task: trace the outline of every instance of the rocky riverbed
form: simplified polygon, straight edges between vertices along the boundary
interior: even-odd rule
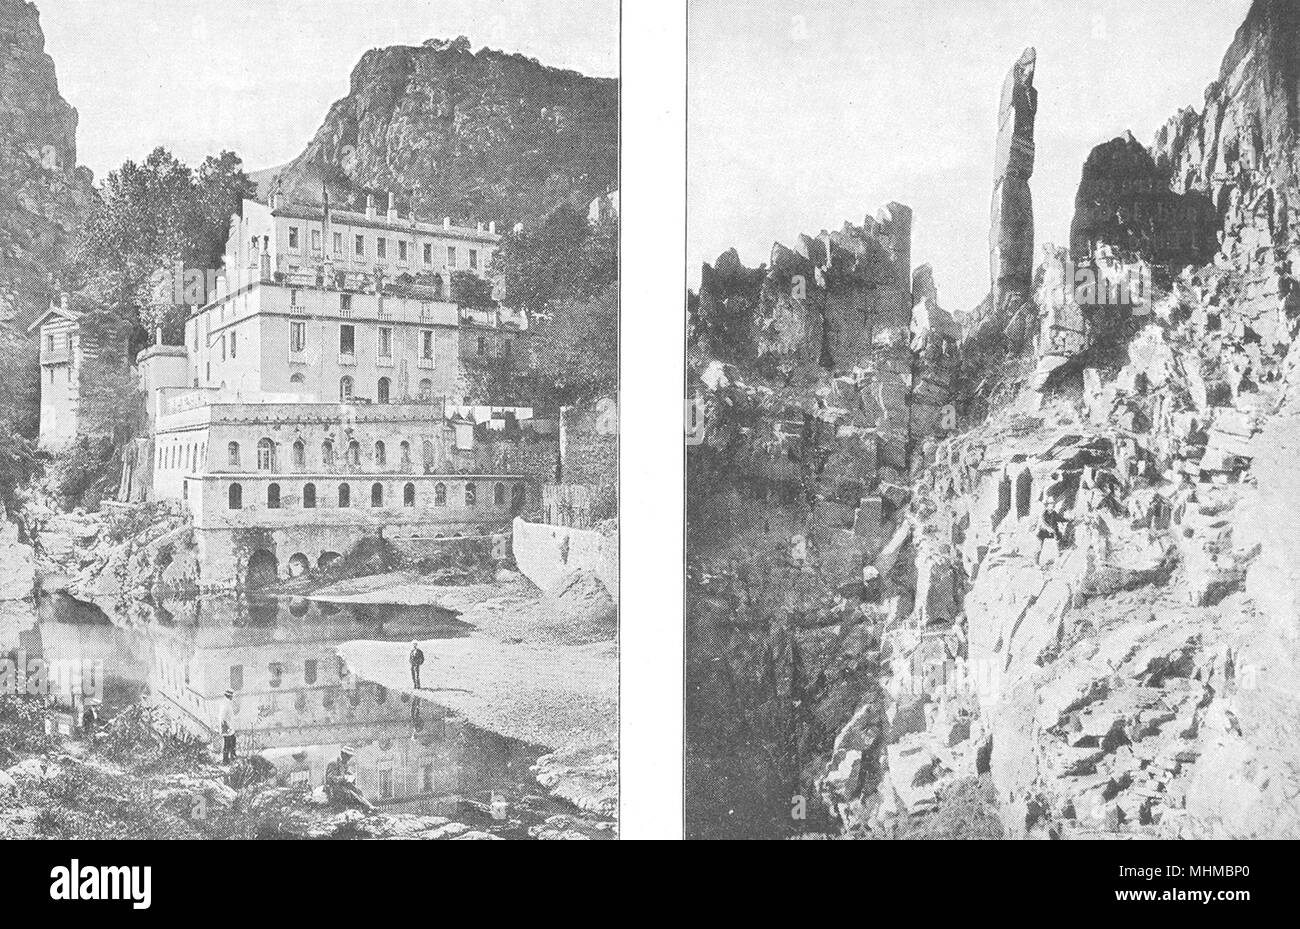
[[[617,611],[599,582],[578,572],[544,593],[514,571],[461,573],[407,570],[341,580],[338,576],[295,579],[254,602],[196,592],[190,527],[180,513],[158,506],[109,507],[100,512],[60,512],[37,487],[25,491],[6,556],[26,567],[19,598],[39,590],[41,611],[24,599],[8,601],[0,626],[6,651],[39,643],[47,654],[108,657],[108,685],[131,691],[131,698],[103,711],[110,721],[123,711],[135,712],[162,755],[177,754],[165,772],[148,771],[97,750],[98,741],[70,737],[71,708],[47,700],[40,718],[27,721],[50,735],[11,752],[4,767],[20,766],[0,785],[9,835],[86,834],[95,828],[91,809],[55,822],[75,780],[130,794],[114,804],[137,811],[140,830],[164,829],[179,836],[214,836],[213,823],[190,823],[176,798],[176,821],[160,822],[132,799],[141,788],[165,799],[190,796],[239,816],[218,829],[314,836],[469,838],[493,837],[612,838],[617,815]],[[196,709],[183,706],[188,689],[169,695],[169,672],[151,656],[177,649],[178,629],[187,680],[210,647],[253,649],[252,666],[283,668],[296,709],[288,708],[274,695],[259,709],[252,749],[280,764],[251,783],[211,755],[209,712],[221,690],[214,682]],[[446,797],[437,804],[418,799],[378,813],[332,809],[318,787],[307,791],[298,776],[323,764],[343,741],[359,742],[384,765],[392,730],[401,726],[426,747],[404,753],[429,759],[410,774]],[[356,723],[342,723],[336,743],[289,753],[277,719],[303,710],[321,683],[296,691],[291,676],[337,661],[339,694],[361,702]],[[406,655],[416,638],[429,657],[423,691],[412,690]],[[196,732],[209,737],[200,750],[188,745]]]

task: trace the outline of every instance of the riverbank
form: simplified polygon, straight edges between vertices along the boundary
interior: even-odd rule
[[[0,697],[0,839],[368,839],[489,840],[507,838],[586,839],[611,837],[611,830],[569,814],[555,813],[529,825],[512,816],[499,817],[485,804],[461,803],[452,817],[403,812],[344,809],[330,803],[323,789],[283,784],[271,764],[258,757],[227,765],[218,764],[206,745],[170,732],[164,716],[142,708],[124,713],[90,739],[61,737],[47,733],[47,711],[41,698]]]
[[[592,610],[574,609],[562,590],[559,597],[542,595],[531,583],[512,572],[503,572],[494,585],[436,586],[411,572],[395,572],[333,584],[313,593],[309,598],[334,604],[428,606],[454,611],[470,631],[463,637],[420,641],[426,656],[419,695],[461,715],[474,726],[550,750],[533,768],[538,780],[555,795],[590,813],[616,816],[618,793],[618,660],[615,616],[601,604]],[[338,649],[353,674],[396,691],[414,695],[408,664],[409,642],[353,641]]]

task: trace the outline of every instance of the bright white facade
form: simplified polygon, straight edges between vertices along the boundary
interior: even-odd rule
[[[314,568],[347,551],[365,535],[382,536],[418,553],[433,552],[444,539],[502,532],[536,494],[507,443],[475,444],[476,412],[530,419],[532,410],[495,408],[465,386],[459,350],[469,333],[483,333],[484,343],[502,352],[527,335],[526,317],[492,307],[462,307],[452,300],[452,272],[483,273],[500,239],[491,227],[470,229],[399,218],[395,211],[362,214],[275,203],[244,202],[241,216],[233,217],[224,266],[206,303],[190,311],[181,347],[152,347],[138,359],[152,421],[151,498],[178,501],[191,514],[206,586],[248,581],[253,566],[262,580]]]

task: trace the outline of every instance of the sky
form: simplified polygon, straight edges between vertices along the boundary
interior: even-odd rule
[[[239,153],[249,171],[281,165],[299,155],[319,128],[331,104],[348,94],[350,73],[367,49],[468,36],[475,51],[485,46],[536,58],[545,65],[571,69],[592,76],[619,76],[619,0],[183,0],[36,0],[49,54],[53,57],[62,96],[79,111],[78,162],[93,169],[98,181],[129,158],[139,160],[161,144],[191,166],[226,148]]]
[[[690,0],[688,116],[688,285],[698,287],[700,265],[734,246],[749,267],[767,262],[773,241],[794,244],[798,234],[840,228],[847,219],[857,224],[893,200],[914,209],[913,265],[933,265],[941,304],[950,310],[971,310],[989,290],[988,241],[999,98],[1007,74],[1026,46],[1037,48],[1037,161],[1032,186],[1038,243],[1066,244],[1083,163],[1094,146],[1130,131],[1148,147],[1160,127],[1182,107],[1203,105],[1204,96],[1251,0],[830,0],[815,4],[802,0]]]

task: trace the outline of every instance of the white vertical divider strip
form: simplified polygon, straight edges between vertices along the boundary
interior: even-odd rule
[[[682,835],[683,574],[684,472],[683,407],[685,300],[686,3],[658,0],[622,0],[621,225],[621,464],[620,731],[621,835],[623,839],[679,839]]]

